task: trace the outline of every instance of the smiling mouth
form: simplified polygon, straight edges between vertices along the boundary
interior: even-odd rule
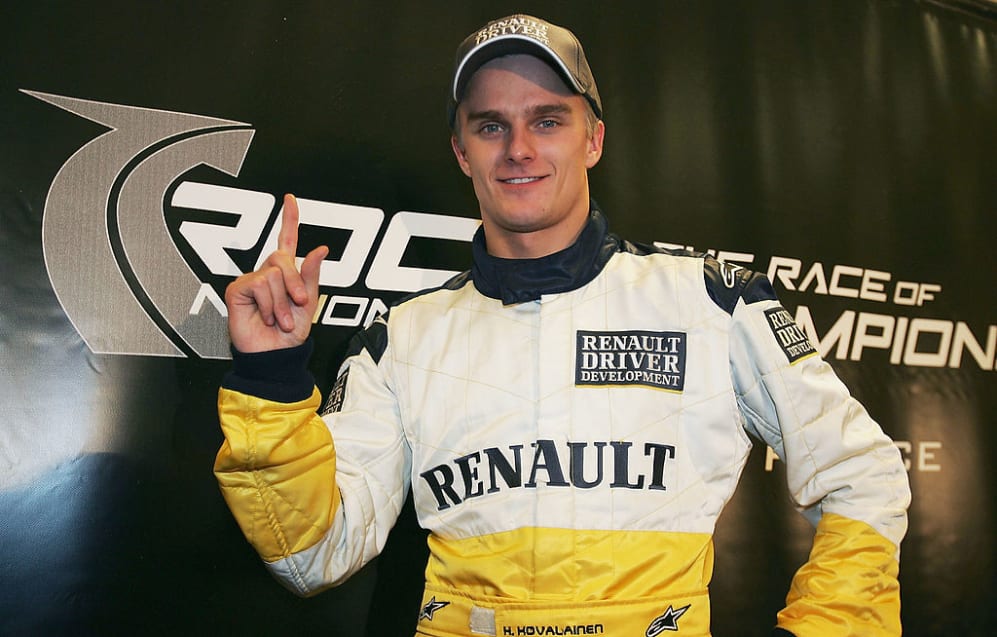
[[[544,178],[542,177],[518,177],[520,178],[501,179],[500,181],[503,183],[515,185],[535,182]]]

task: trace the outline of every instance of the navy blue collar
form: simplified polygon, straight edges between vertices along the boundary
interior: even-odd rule
[[[608,225],[604,216],[592,201],[589,219],[575,243],[563,250],[546,256],[533,259],[507,259],[493,256],[487,253],[483,227],[479,227],[472,241],[472,280],[478,291],[489,297],[501,300],[506,305],[539,300],[542,295],[564,292],[580,288],[595,278],[618,248],[619,240],[608,232]]]

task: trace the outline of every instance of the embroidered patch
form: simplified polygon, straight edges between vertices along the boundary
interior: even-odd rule
[[[778,343],[791,364],[803,358],[816,353],[816,349],[807,337],[804,331],[797,325],[788,311],[781,307],[777,307],[764,311],[769,326]]]
[[[348,367],[337,379],[327,398],[320,414],[322,416],[332,413],[341,411],[345,397],[346,384],[349,372]]]
[[[679,631],[678,620],[690,607],[691,603],[681,608],[675,610],[671,604],[668,608],[661,616],[654,619],[645,632],[645,637],[655,637],[666,631]]]
[[[611,332],[583,331],[576,332],[576,385],[640,385],[679,392],[684,389],[686,353],[686,334],[681,332],[625,331]]]
[[[432,621],[436,612],[444,608],[451,603],[447,601],[436,601],[436,597],[434,595],[421,610],[419,617],[420,620],[425,619],[429,621]]]

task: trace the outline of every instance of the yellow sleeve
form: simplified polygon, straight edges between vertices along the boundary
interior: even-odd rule
[[[275,562],[316,544],[331,527],[340,501],[335,479],[336,459],[333,441],[328,428],[316,412],[322,398],[316,388],[307,399],[298,402],[280,403],[222,388],[217,399],[220,422],[225,439],[216,457],[214,471],[225,500],[248,540],[266,562]]]
[[[798,637],[858,636],[867,637],[901,635],[897,547],[867,524],[835,514],[824,514],[818,524],[810,558],[795,575],[787,599],[787,606],[778,615],[778,626]]]

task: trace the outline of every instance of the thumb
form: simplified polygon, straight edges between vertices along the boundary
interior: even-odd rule
[[[321,269],[321,265],[325,258],[329,253],[329,248],[326,246],[319,246],[307,254],[302,263],[300,270],[302,278],[310,298],[317,297],[317,293]]]

